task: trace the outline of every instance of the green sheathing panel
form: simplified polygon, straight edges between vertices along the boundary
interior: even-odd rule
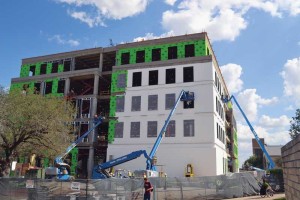
[[[126,74],[126,86],[127,84],[127,70],[118,70],[114,72],[113,71],[111,78],[111,93],[121,92],[125,92],[125,87],[118,87],[118,76],[124,74]]]
[[[110,120],[109,123],[108,138],[108,143],[111,143],[109,144],[113,143],[115,134],[115,125],[117,122],[117,120]]]
[[[76,175],[76,170],[78,163],[77,159],[78,157],[78,148],[73,148],[75,149],[72,149],[70,153],[71,153],[71,168],[70,166],[71,175],[74,176]]]
[[[115,117],[116,107],[116,96],[111,96],[110,99],[110,111],[109,116],[111,117]]]
[[[25,64],[21,66],[20,77],[29,77],[30,68],[31,66],[35,66],[35,74],[34,76],[40,75],[41,67],[42,64],[47,64],[46,70],[46,74],[51,74],[52,70],[53,63],[37,62],[38,63],[29,64]],[[63,64],[59,64],[58,67],[58,73],[63,72],[64,70],[64,66]]]
[[[164,61],[164,60],[168,60],[168,47],[177,46],[177,58],[185,58],[185,45],[192,44],[196,45],[195,46],[195,56],[205,56],[212,53],[211,52],[206,50],[209,48],[208,41],[204,40],[196,40],[184,42],[159,45],[144,46],[144,47],[131,48],[121,49],[117,51],[116,57],[117,61],[116,65],[119,66],[121,65],[121,55],[124,53],[130,53],[130,57],[129,64],[135,64],[136,62],[136,52],[144,50],[145,52],[145,63],[150,62],[152,62],[152,49],[155,49],[160,48],[161,50],[161,60]]]
[[[34,82],[23,82],[21,83],[15,83],[11,84],[10,91],[17,90],[23,91],[21,90],[23,90],[23,86],[26,84],[28,84],[29,87],[27,88],[31,91],[33,91],[34,86]]]

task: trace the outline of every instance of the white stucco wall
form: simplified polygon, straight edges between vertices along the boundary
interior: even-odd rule
[[[147,121],[158,121],[158,135],[171,110],[165,110],[165,95],[175,93],[176,99],[182,90],[193,92],[195,93],[194,109],[184,109],[181,101],[171,119],[176,121],[176,133],[175,137],[164,137],[156,155],[158,159],[158,165],[163,165],[157,169],[163,169],[169,176],[174,177],[184,176],[185,168],[187,164],[193,164],[195,176],[203,176],[223,174],[223,169],[224,165],[223,160],[227,155],[225,149],[225,145],[217,139],[216,126],[217,120],[220,125],[225,124],[215,111],[215,99],[216,93],[214,83],[214,70],[211,62],[209,63],[203,63],[153,68],[148,68],[128,70],[128,79],[125,97],[125,105],[124,112],[117,112],[118,122],[124,122],[123,138],[115,138],[114,143],[109,145],[107,156],[113,155],[114,159],[137,150],[146,150],[149,154],[156,139],[147,137]],[[115,167],[122,168],[133,170],[138,169],[145,169],[146,163],[145,158],[139,158]],[[184,131],[183,120],[190,120],[194,120],[195,132],[194,137],[184,137]],[[194,66],[194,82],[183,83],[183,67],[189,67]],[[169,68],[176,68],[176,84],[165,84],[165,71]],[[152,111],[148,111],[148,95],[158,95],[158,110]],[[130,138],[130,128],[131,122],[140,122],[140,138]],[[131,100],[132,96],[141,96],[141,111],[131,112]],[[149,70],[158,70],[159,78],[158,85],[148,85]],[[142,72],[142,86],[136,87],[132,87],[132,72]]]

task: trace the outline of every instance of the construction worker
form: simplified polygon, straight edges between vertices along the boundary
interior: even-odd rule
[[[151,193],[153,190],[153,188],[151,184],[148,180],[146,176],[144,179],[144,187],[145,191],[144,196],[144,200],[150,200],[151,198]]]

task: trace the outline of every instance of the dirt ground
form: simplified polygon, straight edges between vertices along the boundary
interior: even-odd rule
[[[238,198],[234,198],[231,200],[251,200],[260,199],[264,200],[262,199],[271,200],[279,199],[285,197],[285,194],[283,193],[277,193],[279,194],[274,194],[274,196],[272,197],[266,197],[262,198],[261,196],[254,196],[248,197]]]

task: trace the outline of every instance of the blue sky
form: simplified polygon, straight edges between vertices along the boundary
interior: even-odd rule
[[[148,39],[206,31],[210,38],[215,53],[230,92],[236,96],[259,136],[264,137],[267,144],[272,145],[286,144],[290,140],[288,135],[289,123],[300,103],[300,2],[293,0],[162,0],[130,0],[126,1],[110,0],[31,0],[25,1],[15,0],[1,1],[0,12],[0,85],[9,87],[11,78],[18,77],[22,58],[31,57],[88,48],[109,46],[111,38],[115,44],[142,39]],[[251,147],[252,134],[238,112],[236,116],[238,122],[240,158],[241,163],[252,154]]]

